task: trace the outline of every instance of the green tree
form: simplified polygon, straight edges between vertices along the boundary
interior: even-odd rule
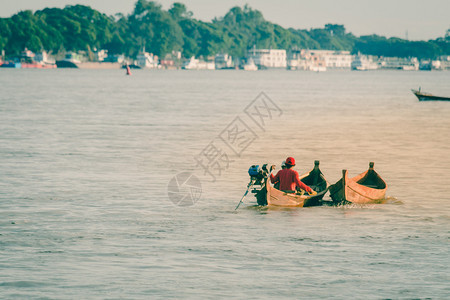
[[[428,41],[411,41],[395,38],[387,38],[375,35],[358,37],[346,32],[344,25],[327,23],[324,28],[302,29],[285,28],[265,20],[261,12],[248,6],[231,8],[224,16],[208,22],[196,20],[184,4],[176,2],[167,10],[162,9],[161,5],[154,1],[138,0],[132,13],[126,16],[121,14],[114,16],[108,16],[95,10],[88,6],[79,5],[67,6],[63,9],[55,8],[47,8],[36,12],[22,11],[9,18],[0,19],[0,49],[4,49],[10,55],[18,54],[26,47],[33,51],[50,50],[56,52],[63,51],[86,51],[92,53],[92,49],[106,49],[111,53],[122,53],[132,57],[136,56],[145,45],[147,51],[163,56],[174,50],[181,50],[184,56],[208,56],[223,52],[239,57],[244,56],[247,50],[253,47],[290,49],[299,48],[343,50],[381,56],[388,56],[428,58],[435,58],[441,55],[450,55],[450,28],[444,37]]]
[[[345,30],[346,32],[344,25],[332,24],[331,25],[330,23],[325,25],[324,29],[330,33],[331,34],[337,36],[341,36],[341,37],[345,35]]]
[[[8,21],[10,21],[8,19],[0,18],[0,50],[6,49],[5,48],[11,35],[11,31],[9,27]]]
[[[187,10],[186,6],[182,3],[174,2],[171,7],[168,11],[174,20],[178,21],[184,19],[188,19],[192,18],[193,14],[192,12]]]
[[[128,17],[130,32],[137,40],[141,47],[146,47],[146,49],[158,55],[163,56],[173,50],[181,50],[183,42],[182,30],[178,24],[173,20],[171,15],[169,12],[162,10],[161,5],[157,4],[156,2],[143,0],[138,0],[133,13]]]

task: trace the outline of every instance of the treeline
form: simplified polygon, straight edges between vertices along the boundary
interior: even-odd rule
[[[265,20],[262,13],[249,7],[234,7],[223,17],[207,22],[196,20],[183,3],[175,3],[166,11],[156,2],[145,0],[138,0],[132,13],[127,16],[120,14],[108,16],[89,7],[80,5],[67,6],[63,9],[55,8],[48,8],[35,12],[23,11],[9,18],[0,18],[0,50],[4,49],[8,55],[17,55],[26,47],[33,51],[47,50],[54,54],[82,50],[90,52],[94,49],[106,49],[113,54],[123,54],[134,58],[145,45],[146,50],[162,57],[173,51],[181,51],[185,57],[214,55],[221,52],[240,57],[245,56],[245,52],[254,45],[258,48],[301,49],[318,49],[345,50],[366,54],[382,56],[433,58],[443,55],[450,55],[450,28],[445,37],[428,41],[410,41],[397,38],[387,38],[375,35],[358,37],[346,32],[344,25],[328,24],[319,29],[302,30],[282,27]]]

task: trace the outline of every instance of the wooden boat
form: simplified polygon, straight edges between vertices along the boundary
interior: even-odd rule
[[[368,170],[352,178],[349,178],[347,170],[343,170],[343,176],[336,184],[329,186],[330,195],[335,203],[344,203],[349,202],[359,204],[382,203],[385,198],[387,188],[387,184],[385,182],[373,168],[375,163],[370,162]]]
[[[320,162],[316,160],[315,163],[314,168],[310,171],[300,176],[300,180],[315,191],[317,192],[317,195],[311,196],[305,200],[304,207],[311,206],[317,206],[323,204],[319,202],[323,199],[323,198],[329,187],[329,184],[319,167]]]
[[[448,97],[436,96],[428,93],[422,92],[420,91],[420,87],[419,90],[415,90],[413,89],[411,90],[416,96],[419,100],[420,101],[450,101],[450,97]]]
[[[321,205],[320,201],[328,190],[328,183],[325,178],[319,167],[319,161],[315,161],[315,167],[310,171],[300,176],[300,180],[318,193],[316,195],[288,193],[279,190],[270,185],[270,178],[267,178],[265,188],[267,192],[266,195],[267,205],[271,206],[294,207],[304,207]]]

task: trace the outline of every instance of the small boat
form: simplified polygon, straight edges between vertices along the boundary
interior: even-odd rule
[[[249,58],[247,62],[243,67],[244,70],[247,71],[257,71],[258,69],[257,65],[254,63],[253,59]]]
[[[419,90],[415,90],[413,89],[411,90],[416,96],[419,100],[420,101],[450,101],[450,97],[448,97],[436,96],[428,93],[422,92],[420,91],[420,87]]]
[[[355,56],[355,57],[351,63],[351,70],[364,71],[371,70],[375,70],[379,68],[377,63],[367,56],[364,56],[359,54]]]
[[[21,67],[21,63],[16,61],[17,62],[9,61],[7,62],[3,62],[3,63],[0,67],[3,68],[16,68],[20,69]]]
[[[319,161],[315,161],[315,165],[312,170],[300,176],[300,180],[318,193],[315,195],[310,195],[306,193],[302,194],[284,192],[273,187],[270,182],[270,178],[268,177],[265,182],[265,186],[259,192],[256,196],[258,200],[258,205],[263,205],[287,207],[299,207],[318,206],[322,204],[320,201],[328,190],[328,183],[325,178],[319,167]]]
[[[349,178],[347,170],[343,170],[343,176],[339,181],[329,187],[330,195],[334,203],[349,203],[363,204],[382,203],[385,198],[387,188],[387,184],[385,182],[373,168],[375,163],[370,162],[368,170],[352,178]]]

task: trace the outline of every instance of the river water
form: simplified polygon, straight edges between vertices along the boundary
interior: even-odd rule
[[[0,299],[108,299],[227,298],[250,299],[274,298],[399,299],[449,299],[450,163],[450,102],[419,102],[409,89],[419,87],[434,94],[450,95],[450,72],[407,72],[385,71],[363,72],[335,71],[322,73],[286,71],[135,71],[128,77],[121,70],[0,70]],[[314,160],[320,160],[321,169],[330,183],[336,182],[345,168],[354,176],[366,170],[370,161],[375,161],[375,170],[387,181],[389,202],[381,205],[271,209],[255,207],[253,196],[249,195],[238,210],[234,210],[249,181],[247,170],[251,164],[273,163],[279,165],[289,155],[297,160],[296,170],[303,173],[312,168]],[[180,172],[192,173],[202,186],[190,203],[175,204],[169,199],[170,182]],[[244,112],[262,98],[276,108],[263,117],[263,127]],[[218,151],[220,160],[206,172],[195,162],[213,147]],[[230,129],[237,125],[247,127],[249,135],[229,149]]]

